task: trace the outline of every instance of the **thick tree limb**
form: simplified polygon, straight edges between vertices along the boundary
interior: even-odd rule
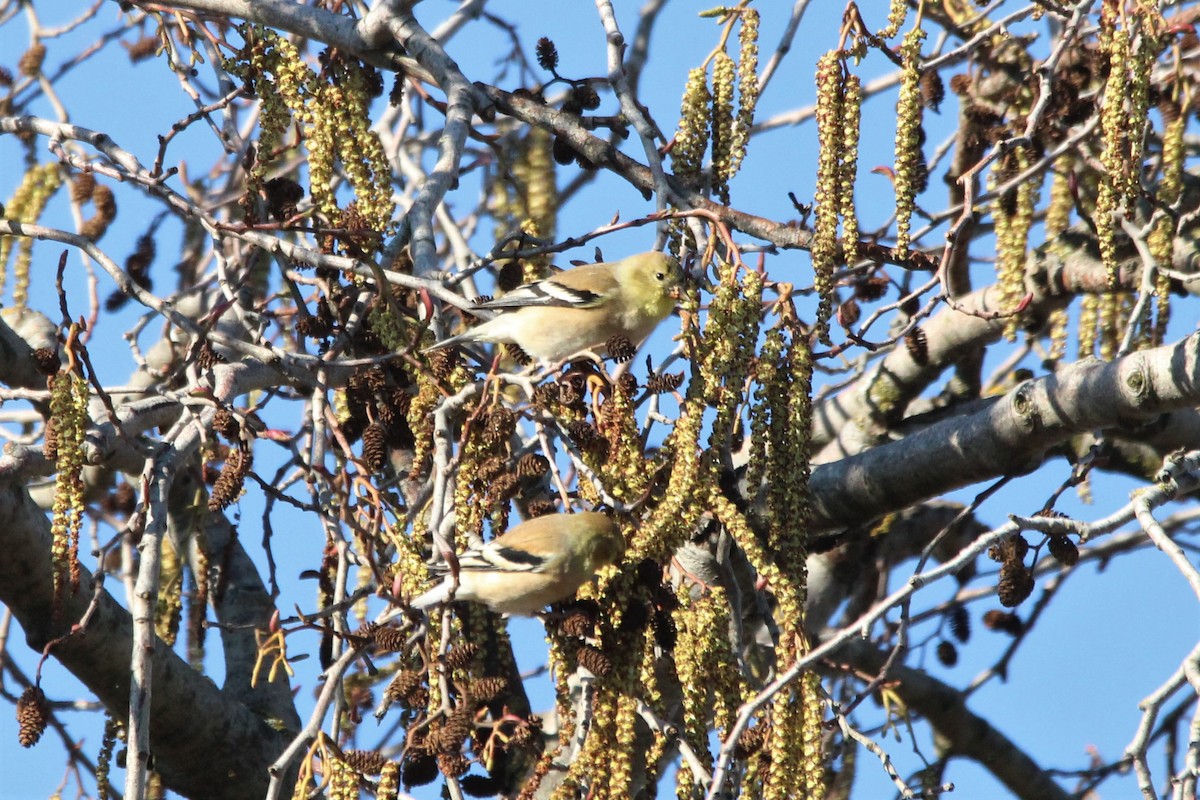
[[[82,576],[80,592],[63,600],[57,619],[53,618],[53,577],[49,559],[50,523],[21,487],[2,486],[0,494],[0,601],[10,608],[24,629],[29,647],[41,652],[52,642],[51,654],[96,695],[118,718],[124,715],[129,701],[133,622],[128,612],[86,574]],[[217,688],[209,678],[195,671],[160,640],[155,640],[152,662],[154,692],[151,699],[150,735],[154,766],[167,787],[189,797],[236,800],[263,795],[268,785],[267,767],[289,737]],[[83,631],[71,632],[88,610],[94,595],[95,607]]]
[[[1194,334],[1175,344],[1138,352],[1109,363],[1087,360],[1064,368],[1054,375],[1022,384],[1003,397],[982,403],[979,411],[934,424],[899,441],[878,446],[866,452],[814,468],[810,484],[813,497],[813,532],[859,525],[886,513],[997,476],[1023,474],[1039,466],[1047,450],[1082,432],[1149,421],[1159,414],[1200,404],[1200,334]]]

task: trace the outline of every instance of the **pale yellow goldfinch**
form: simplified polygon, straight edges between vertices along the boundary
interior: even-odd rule
[[[458,556],[458,584],[452,599],[479,602],[502,614],[531,616],[550,604],[570,598],[603,567],[616,562],[623,555],[625,544],[618,526],[609,516],[598,511],[569,514],[552,514],[536,517],[518,525],[480,548],[467,551]],[[449,600],[454,576],[447,574],[441,583],[411,601],[412,608],[425,609]],[[439,565],[436,570],[448,573],[448,565]]]
[[[582,265],[542,280],[520,286],[502,297],[480,304],[477,308],[499,312],[495,317],[459,335],[448,338],[428,348],[425,352],[468,342],[513,343],[528,355],[544,363],[557,363],[586,350],[600,351],[613,336],[624,336],[633,345],[640,343],[674,308],[679,297],[683,274],[677,259],[662,253],[652,251],[631,256],[620,261]]]

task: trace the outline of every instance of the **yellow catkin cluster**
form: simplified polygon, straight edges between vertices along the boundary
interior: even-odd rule
[[[762,472],[767,490],[767,547],[773,566],[765,573],[777,601],[777,620],[780,632],[777,656],[781,670],[805,653],[803,606],[806,593],[807,521],[810,513],[808,492],[812,362],[807,339],[800,330],[793,332],[789,346],[780,330],[768,332],[758,366],[762,401],[767,407],[766,431],[769,441]],[[785,798],[801,786],[802,796],[819,797],[823,788],[818,733],[805,727],[812,724],[811,700],[804,681],[779,695],[772,706],[770,732],[767,745],[771,760],[764,787],[765,798]]]
[[[196,545],[194,549],[194,566],[193,571],[194,589],[189,598],[189,611],[187,653],[189,664],[199,672],[204,672],[205,648],[204,650],[206,613],[210,593],[209,570],[209,558],[207,550],[207,540],[201,524],[194,534]]]
[[[758,37],[760,17],[757,11],[749,8],[719,8],[700,16],[718,16],[725,27],[720,45],[703,66],[690,70],[681,106],[681,117],[672,152],[672,162],[676,177],[697,188],[703,185],[703,160],[711,142],[711,189],[721,203],[728,205],[730,201],[729,183],[739,170],[746,152],[758,97]],[[738,61],[734,60],[725,50],[733,25],[740,23]],[[711,93],[708,86],[707,63],[712,63]]]
[[[716,271],[718,286],[709,304],[709,313],[698,352],[699,378],[704,403],[717,409],[710,439],[716,448],[725,446],[737,421],[737,409],[751,365],[757,342],[762,309],[763,275],[749,269],[739,282],[737,267],[730,263],[720,262]]]
[[[686,589],[681,589],[681,600],[684,605],[675,614],[679,639],[674,651],[677,671],[683,691],[683,735],[708,771],[713,767],[708,744],[708,730],[710,721],[722,736],[732,727],[743,693],[736,660],[729,641],[730,611],[728,599],[720,588],[712,588],[691,602]],[[693,776],[690,769],[680,769],[680,797],[684,788],[691,789]]]
[[[459,464],[458,479],[454,482],[453,501],[455,512],[455,528],[459,533],[477,537],[482,535],[485,518],[489,510],[486,499],[488,483],[497,475],[484,473],[481,467],[495,452],[484,440],[479,425],[475,424],[471,428],[466,439],[459,448]]]
[[[79,587],[78,545],[85,505],[82,475],[84,462],[83,443],[87,425],[88,385],[84,378],[74,372],[64,370],[53,377],[50,383],[50,420],[56,440],[56,480],[51,529],[52,537],[51,555],[55,578],[56,598],[61,597],[68,585],[74,593]]]
[[[915,29],[906,34],[899,51],[903,63],[897,108],[897,125],[895,139],[895,171],[894,178],[896,201],[896,254],[902,258],[906,256],[910,242],[911,219],[915,206],[915,197],[921,165],[920,134],[923,107],[920,96],[920,49],[926,33],[920,29]]]
[[[1150,346],[1159,346],[1164,340],[1170,315],[1170,279],[1160,270],[1172,268],[1174,259],[1175,221],[1171,214],[1159,214],[1148,238],[1148,245],[1159,271],[1156,276],[1155,289],[1155,322],[1146,344]],[[1182,177],[1185,158],[1184,137],[1190,108],[1189,95],[1185,94],[1182,106],[1171,110],[1175,115],[1165,121],[1162,137],[1162,174],[1158,186],[1157,201],[1164,206],[1171,206],[1177,201],[1182,191]]]
[[[389,761],[383,768],[375,793],[376,800],[398,800],[400,784],[400,772],[399,765],[394,761]]]
[[[420,325],[416,319],[395,313],[395,306],[381,296],[372,306],[368,312],[368,319],[371,331],[378,335],[385,348],[390,351],[402,351],[410,345]],[[394,286],[392,290],[393,297],[399,299],[403,292]]]
[[[643,522],[632,541],[626,560],[632,564],[646,557],[661,564],[683,543],[700,515],[694,498],[701,485],[702,461],[698,442],[704,423],[704,408],[699,396],[701,390],[699,381],[689,382],[687,398],[672,432],[661,450],[672,458],[666,493],[662,501]],[[695,319],[699,304],[699,292],[693,288],[686,295],[681,304],[681,311],[686,318]],[[690,340],[694,353],[696,339]],[[688,335],[695,336],[694,329]]]
[[[661,718],[669,714],[666,700],[663,695],[660,679],[663,664],[670,661],[669,657],[661,653],[653,636],[643,636],[642,641],[642,656],[637,678],[641,700]],[[652,734],[652,743],[644,758],[644,764],[647,771],[647,782],[654,782],[659,775],[659,768],[663,763],[668,747],[672,743],[663,732],[655,730]]]
[[[1039,187],[1036,177],[1022,181],[1016,188],[998,196],[993,202],[992,212],[995,228],[997,255],[996,265],[1002,310],[1007,313],[1015,310],[1025,294],[1025,273],[1029,232],[1032,225]],[[993,177],[998,185],[1024,172],[1030,165],[1028,148],[1017,147],[997,164]],[[1019,318],[1014,314],[1005,320],[1004,334],[1009,341],[1015,341]]]
[[[723,51],[719,51],[713,60],[711,123],[711,148],[713,189],[720,202],[726,205],[730,204],[729,180],[732,175],[732,144],[735,116],[734,101],[737,72],[733,59]]]
[[[25,172],[20,183],[14,193],[4,205],[4,215],[7,219],[25,223],[35,223],[61,183],[61,174],[57,164],[47,163],[33,166]],[[25,307],[27,301],[30,271],[34,238],[0,235],[0,291],[2,291],[8,275],[8,263],[15,244],[18,255],[12,271],[14,277],[13,306],[20,308]]]
[[[683,185],[698,189],[703,185],[703,161],[709,145],[710,129],[709,105],[712,98],[708,86],[706,69],[702,65],[689,71],[681,103],[680,119],[674,145],[671,149],[671,161],[673,174]],[[691,234],[681,220],[672,220],[669,226],[669,249],[679,253],[685,241],[694,245]]]
[[[741,26],[739,32],[739,55],[737,64],[739,104],[734,127],[730,155],[730,170],[732,174],[737,172],[744,158],[758,98],[758,41],[760,17],[758,10],[751,8],[744,8],[741,13]]]
[[[417,391],[411,402],[406,415],[406,420],[414,436],[412,470],[415,475],[427,467],[426,461],[433,455],[433,413],[443,398],[443,391],[437,379],[426,370],[422,370],[417,373]],[[473,377],[466,368],[459,364],[452,369],[442,382],[452,394],[460,389]]]
[[[549,132],[535,127],[526,138],[521,155],[514,167],[514,174],[524,187],[525,193],[524,204],[526,209],[525,216],[536,228],[538,235],[551,239],[555,237],[559,204],[556,181],[556,163],[552,156],[552,137]]]
[[[585,452],[585,461],[597,471],[602,484],[616,499],[626,501],[639,497],[648,489],[652,472],[644,456],[638,423],[634,413],[633,398],[617,387],[611,387],[610,392],[598,410],[595,421],[596,431],[609,443],[605,452],[590,450]]]
[[[1061,155],[1055,161],[1044,223],[1047,241],[1053,242],[1068,229],[1074,204],[1070,185],[1073,160],[1070,155]],[[1057,309],[1051,312],[1047,324],[1047,331],[1050,342],[1049,358],[1054,361],[1059,361],[1065,357],[1069,333],[1069,315],[1067,309]]]
[[[340,758],[331,755],[323,762],[327,771],[328,787],[328,797],[332,800],[358,800],[359,796],[358,787],[358,775],[353,767]]]
[[[368,229],[382,235],[392,228],[391,169],[377,134],[371,128],[369,109],[371,99],[368,72],[357,60],[331,52],[321,75],[306,66],[294,44],[268,28],[248,24],[241,29],[247,43],[236,59],[230,59],[225,66],[231,73],[254,82],[261,106],[259,153],[250,174],[250,188],[260,191],[283,138],[293,119],[303,126],[312,197],[317,210],[336,223],[342,219],[334,190],[334,174],[338,160],[355,194],[356,215]]]
[[[1117,355],[1119,346],[1130,323],[1129,314],[1134,304],[1133,294],[1129,292],[1109,292],[1100,296],[1098,325],[1098,334],[1100,338],[1100,358],[1109,362]]]
[[[688,185],[699,188],[704,156],[709,146],[709,108],[711,97],[708,87],[706,70],[703,66],[690,70],[682,99],[679,126],[671,153],[673,171],[676,177]]]
[[[844,177],[842,151],[844,128],[844,70],[838,51],[829,51],[819,59],[816,70],[817,98],[816,118],[819,148],[814,204],[814,229],[811,250],[815,286],[819,299],[815,328],[819,341],[829,344],[829,320],[833,309],[834,275],[840,253],[837,241],[838,217],[842,202],[839,196]]]
[[[557,628],[547,627],[546,643],[548,647],[547,662],[555,689],[555,719],[559,728],[556,746],[547,750],[539,761],[539,767],[550,764],[574,738],[577,721],[575,713],[575,705],[572,701],[569,681],[573,667],[567,655],[569,646],[567,637]]]
[[[182,611],[183,563],[169,538],[164,540],[161,550],[161,566],[159,595],[156,602],[155,627],[156,634],[167,644],[173,647],[176,643]]]
[[[1061,155],[1054,161],[1054,176],[1051,184],[1044,223],[1047,240],[1051,241],[1067,231],[1074,203],[1070,186],[1073,158],[1068,155]]]
[[[688,406],[680,414],[673,431],[663,448],[673,456],[667,494],[638,530],[631,547],[632,558],[626,559],[635,563],[643,557],[660,562],[682,544],[698,518],[699,512],[693,500],[701,481],[701,456],[698,445],[703,419],[702,409]]]
[[[1102,146],[1100,160],[1104,170],[1098,191],[1094,216],[1101,256],[1108,273],[1109,285],[1115,287],[1118,279],[1117,237],[1121,227],[1116,215],[1122,213],[1132,216],[1139,195],[1149,96],[1150,73],[1161,48],[1159,33],[1163,25],[1161,11],[1150,3],[1134,4],[1125,14],[1119,4],[1107,3],[1102,5],[1099,42],[1101,51],[1108,58],[1109,70],[1104,90],[1101,113]]]
[[[395,548],[395,559],[391,568],[395,570],[394,574],[400,577],[400,591],[402,596],[414,597],[424,590],[426,582],[426,565],[423,553],[423,543],[427,532],[421,524],[423,516],[418,518],[410,535],[405,535],[404,526],[389,525],[384,532]]]
[[[587,796],[601,800],[622,800],[631,796],[635,760],[640,761],[644,754],[633,752],[638,745],[637,708],[643,691],[638,679],[643,658],[645,631],[621,631],[618,624],[601,626],[600,638],[595,644],[610,659],[611,667],[602,675],[597,675],[592,684],[591,719],[582,751],[571,764],[565,784],[586,787]],[[575,798],[574,790],[560,787],[553,798]],[[622,600],[610,594],[605,598],[621,608],[629,599]],[[559,705],[570,699],[560,693]]]
[[[842,134],[839,146],[841,161],[838,184],[839,213],[842,217],[843,258],[849,265],[857,256],[857,244],[859,237],[859,229],[855,204],[855,187],[857,178],[858,156],[861,123],[862,87],[858,76],[850,74],[845,76],[842,105]]]
[[[1100,158],[1105,170],[1098,189],[1094,215],[1101,257],[1108,273],[1109,286],[1115,286],[1117,282],[1116,232],[1117,222],[1114,216],[1120,205],[1125,167],[1123,140],[1128,134],[1125,125],[1127,118],[1124,112],[1125,97],[1124,92],[1127,76],[1129,31],[1114,27],[1117,15],[1106,13],[1101,16],[1102,23],[1100,41],[1102,49],[1109,57],[1109,73],[1105,87],[1101,118],[1103,145]]]
[[[1084,294],[1081,299],[1079,319],[1079,341],[1078,358],[1094,356],[1097,339],[1097,329],[1099,317],[1099,296],[1095,294]]]
[[[553,239],[556,231],[559,202],[556,181],[557,166],[552,154],[553,136],[549,132],[534,127],[520,142],[511,166],[512,179],[495,180],[491,189],[490,205],[493,217],[497,222],[494,233],[498,240],[517,227],[525,235],[536,238]],[[546,276],[551,257],[544,255],[525,260],[521,282],[530,282]],[[514,241],[511,246],[515,248],[519,243]]]
[[[908,4],[907,0],[890,0],[888,18],[888,25],[884,28],[877,32],[877,36],[883,39],[889,39],[895,36],[906,19],[908,10]]]
[[[793,651],[786,642],[783,649],[784,655],[797,656],[804,649],[802,633],[804,600],[806,595],[807,523],[810,515],[808,480],[810,475],[809,444],[812,421],[812,358],[807,339],[801,332],[795,332],[781,368],[786,370],[786,404],[773,407],[768,457],[768,544],[789,583],[789,589],[776,588],[780,630],[794,632]]]

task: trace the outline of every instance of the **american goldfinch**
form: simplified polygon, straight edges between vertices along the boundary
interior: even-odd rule
[[[600,350],[613,336],[621,335],[636,345],[670,314],[677,302],[683,273],[677,260],[665,254],[652,251],[631,256],[620,261],[582,265],[542,280],[520,286],[502,297],[480,304],[479,309],[499,311],[496,316],[462,334],[448,338],[428,348],[425,352],[467,342],[514,343],[530,356],[544,363],[557,363],[586,350]]]
[[[602,567],[616,562],[623,555],[625,544],[617,525],[608,515],[598,512],[583,512],[572,514],[553,514],[536,517],[518,525],[480,548],[469,550],[459,556],[458,583],[453,599],[483,603],[497,613],[530,616],[550,604],[569,598]],[[454,576],[447,574],[441,583],[414,599],[410,604],[413,608],[424,609],[449,601]],[[448,571],[448,567],[438,566],[439,571]]]

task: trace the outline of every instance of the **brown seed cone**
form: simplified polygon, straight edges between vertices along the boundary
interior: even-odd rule
[[[599,678],[608,674],[612,668],[612,661],[600,649],[588,644],[581,645],[577,654],[577,660],[580,665],[586,668]]]
[[[547,37],[542,37],[537,41],[535,51],[538,64],[544,69],[552,71],[557,68],[559,56],[555,45],[553,41]]]
[[[636,377],[630,372],[625,372],[616,379],[615,387],[617,391],[626,397],[630,397],[636,392],[639,387]]]
[[[927,336],[922,328],[914,328],[904,338],[905,345],[913,361],[919,365],[927,365],[929,358]]]
[[[235,416],[229,408],[221,407],[216,410],[213,419],[213,430],[230,442],[236,441],[240,430],[240,425]]]
[[[512,360],[522,367],[527,366],[533,362],[532,357],[527,354],[524,350],[514,343],[507,343],[503,346],[506,352]]]
[[[458,364],[458,353],[453,350],[445,349],[436,351],[430,355],[430,369],[434,376],[440,379],[446,378]]]
[[[95,175],[91,172],[82,172],[75,176],[72,181],[70,189],[70,196],[73,201],[77,203],[85,203],[90,201],[96,185]]]
[[[949,641],[941,641],[936,648],[936,654],[940,663],[947,667],[951,667],[955,666],[958,660],[958,654],[957,649],[953,643]]]
[[[537,478],[547,473],[550,467],[550,462],[546,457],[538,453],[531,453],[524,454],[518,461],[515,470],[518,477],[525,479]]]
[[[489,483],[503,473],[507,468],[507,460],[499,456],[493,456],[480,462],[477,472],[477,478],[485,483]]]
[[[672,392],[679,388],[683,381],[684,377],[683,372],[671,374],[658,374],[652,375],[647,379],[646,388],[650,393],[657,394]]]
[[[208,504],[208,508],[210,512],[220,511],[227,507],[237,499],[241,492],[245,477],[249,470],[252,463],[252,459],[248,451],[237,449],[231,449],[211,492]]]
[[[468,642],[452,648],[445,654],[445,663],[448,669],[463,669],[469,666],[476,655],[480,651],[480,647],[477,643]]]
[[[919,83],[921,101],[923,106],[937,112],[945,96],[945,87],[941,78],[936,70],[928,70],[922,74]]]
[[[1001,567],[998,585],[998,597],[1001,604],[1007,607],[1015,607],[1029,597],[1034,587],[1034,579],[1032,573],[1022,562],[1014,560],[1005,562]]]
[[[568,424],[567,428],[570,436],[576,445],[582,449],[587,449],[595,444],[597,440],[601,438],[595,427],[591,424],[582,420],[577,420]]]
[[[531,518],[556,512],[557,506],[556,502],[551,499],[537,499],[529,502],[527,508],[528,516]]]
[[[395,626],[385,626],[375,631],[374,636],[374,640],[380,651],[398,652],[402,649],[405,643],[406,639],[404,632],[399,628]]]
[[[378,422],[374,422],[367,426],[362,435],[362,456],[364,464],[371,472],[376,473],[381,471],[387,463],[387,454],[386,433],[383,425]]]
[[[877,275],[855,283],[854,288],[855,296],[859,299],[866,302],[873,302],[878,300],[883,297],[890,286],[892,282],[885,276]]]
[[[388,762],[387,758],[375,751],[363,750],[351,750],[343,753],[343,760],[359,773],[366,775],[375,775],[380,774]]]
[[[508,681],[505,677],[495,676],[482,678],[470,683],[467,693],[471,701],[477,705],[489,703],[507,692]]]
[[[1074,542],[1065,535],[1058,534],[1050,537],[1048,547],[1050,554],[1058,561],[1065,566],[1073,566],[1079,561],[1079,551]]]
[[[594,631],[596,622],[592,615],[580,610],[572,610],[559,622],[559,628],[561,632],[569,636],[580,638],[590,636]]]
[[[618,363],[622,363],[631,359],[636,353],[636,348],[629,338],[621,334],[616,334],[608,339],[606,343],[606,349],[610,357]]]
[[[411,707],[415,705],[411,701],[413,695],[424,687],[424,677],[422,673],[414,670],[402,670],[396,674],[385,690],[385,695],[392,700],[404,702]]]
[[[201,346],[196,357],[196,365],[200,370],[205,371],[212,369],[213,367],[226,361],[225,357],[217,353],[209,342],[205,341]]]
[[[30,77],[35,77],[41,72],[43,63],[46,55],[46,46],[40,42],[36,42],[27,50],[23,53],[18,61],[18,70],[20,74]]]
[[[515,432],[516,422],[516,415],[509,409],[501,406],[492,409],[487,415],[483,435],[484,440],[488,445],[497,446],[508,442]]]
[[[409,787],[426,785],[430,783],[438,776],[438,762],[432,755],[424,752],[416,753],[410,751],[408,757],[404,760],[401,771],[404,784]]]
[[[1001,563],[1012,561],[1023,562],[1029,548],[1027,541],[1019,534],[1013,534],[994,544],[988,551],[988,556],[994,561]]]
[[[17,702],[16,709],[16,714],[19,727],[18,734],[19,744],[24,748],[29,748],[36,744],[48,725],[49,705],[40,687],[30,686],[24,690]]]
[[[1013,636],[1019,635],[1023,630],[1023,621],[1016,614],[997,609],[993,609],[986,612],[982,619],[984,626],[990,630],[1007,633]]]
[[[466,757],[460,753],[446,753],[444,752],[437,755],[437,765],[442,774],[449,778],[456,778],[465,774],[469,769],[470,763]]]
[[[521,285],[524,281],[524,269],[518,260],[507,260],[500,268],[497,278],[497,288],[504,292],[509,292]]]
[[[446,718],[435,739],[431,734],[431,746],[435,746],[440,753],[457,753],[474,729],[474,716],[473,709],[469,706],[464,704],[459,706]]]
[[[52,417],[47,422],[44,429],[44,438],[43,451],[44,457],[48,460],[53,461],[57,460],[58,450],[58,437],[56,420]]]
[[[519,477],[512,473],[504,473],[494,479],[488,489],[488,497],[491,503],[495,504],[504,503],[516,495],[520,487]]]
[[[36,369],[43,375],[48,376],[56,374],[61,369],[61,363],[55,348],[46,347],[33,350],[32,354]]]
[[[839,305],[837,312],[837,320],[841,326],[848,329],[855,325],[861,319],[861,309],[857,301],[853,298],[848,298]]]

